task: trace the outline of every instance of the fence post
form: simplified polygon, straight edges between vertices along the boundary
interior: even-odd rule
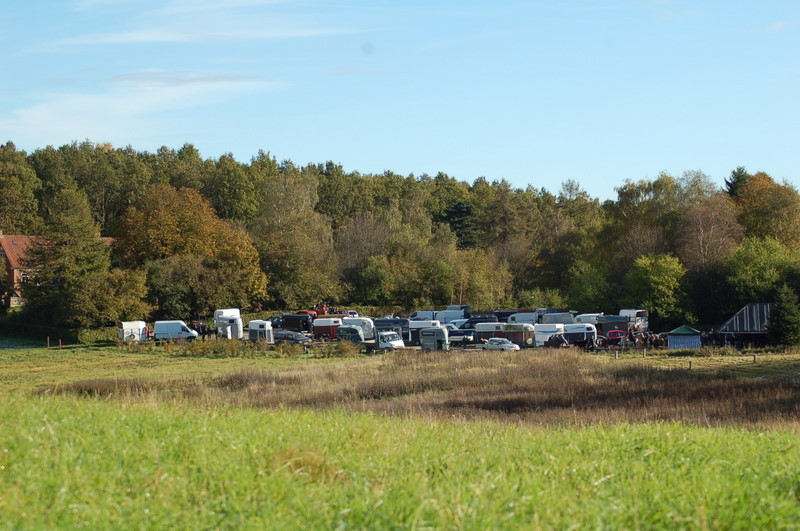
[[[689,364],[689,368],[691,371],[693,367],[693,363],[690,359]]]
[[[757,361],[758,356],[757,354],[753,354],[753,362],[756,363]]]
[[[59,337],[58,345],[59,343],[59,350],[61,350],[62,346],[62,341]]]
[[[50,337],[48,336],[46,336],[46,345],[48,349],[50,346]]]

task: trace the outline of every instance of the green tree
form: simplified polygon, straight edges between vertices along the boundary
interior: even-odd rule
[[[167,185],[155,185],[148,190],[147,198],[127,211],[120,222],[119,234],[115,246],[119,260],[129,268],[147,268],[151,301],[162,314],[181,305],[193,316],[207,315],[214,307],[233,305],[241,307],[256,306],[266,298],[267,278],[259,267],[258,254],[249,235],[218,218],[210,204],[196,190],[188,189],[177,190]],[[181,280],[181,274],[186,274],[186,281]],[[177,285],[164,285],[170,282]]]
[[[744,229],[747,236],[763,238],[773,238],[788,246],[795,246],[800,245],[800,194],[790,183],[778,184],[767,174],[759,172],[751,177],[741,189],[736,201],[740,211],[738,219]]]
[[[778,288],[775,296],[774,303],[771,308],[767,328],[768,335],[774,343],[790,346],[795,346],[800,345],[800,302],[797,295],[791,288],[784,284]]]
[[[773,239],[745,238],[732,254],[727,262],[727,283],[736,307],[751,302],[762,302],[772,299],[777,288],[788,279],[791,273],[798,269],[798,258],[795,252]]]
[[[25,312],[35,320],[67,326],[86,325],[91,311],[81,306],[82,294],[98,277],[107,273],[110,267],[109,248],[101,242],[98,225],[93,221],[88,201],[84,193],[73,190],[61,190],[53,199],[54,213],[47,221],[46,228],[41,237],[28,248],[27,266],[38,268],[34,281],[23,284],[23,295],[26,301]]]
[[[656,320],[667,320],[671,321],[683,319],[687,313],[684,303],[682,281],[686,271],[678,259],[671,255],[663,254],[661,255],[647,255],[637,258],[634,265],[625,278],[625,285],[628,303],[636,307],[646,308]]]
[[[217,215],[223,219],[243,223],[253,217],[257,211],[258,205],[255,189],[255,184],[247,170],[244,166],[235,160],[231,154],[227,154],[220,157],[215,166],[210,179],[206,181],[203,191],[204,196],[209,200],[216,211]]]
[[[725,179],[725,190],[728,194],[730,196],[735,198],[739,196],[742,189],[752,176],[746,171],[745,167],[741,166],[732,171],[729,179]]]
[[[6,234],[35,235],[39,233],[42,223],[38,215],[38,202],[36,198],[36,193],[41,187],[41,182],[27,161],[25,152],[17,151],[13,143],[9,142],[0,147],[0,205],[0,231]]]

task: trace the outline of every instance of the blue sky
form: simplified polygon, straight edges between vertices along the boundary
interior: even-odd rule
[[[11,140],[24,151],[86,139],[144,151],[193,143],[205,158],[229,153],[246,163],[261,150],[302,165],[330,160],[361,173],[445,174],[470,183],[479,177],[557,191],[566,179],[575,180],[594,197],[610,199],[625,179],[655,178],[662,170],[679,177],[686,170],[702,170],[719,184],[739,165],[799,184],[800,174],[800,1],[747,1],[635,0],[602,1],[344,0],[168,0],[157,2],[142,0],[6,1],[0,19],[0,42],[5,62],[0,72],[0,142]]]

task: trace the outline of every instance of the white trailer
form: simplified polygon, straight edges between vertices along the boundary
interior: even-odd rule
[[[119,323],[117,331],[117,338],[122,341],[144,341],[148,339],[148,329],[146,323],[143,321],[124,321]]]
[[[344,317],[342,320],[343,325],[352,326],[358,326],[362,329],[365,340],[373,339],[375,336],[375,326],[372,319],[364,317]]]
[[[244,328],[239,308],[230,308],[228,309],[219,309],[214,311],[214,322],[217,336],[229,339],[244,339]]]
[[[552,336],[558,334],[563,334],[565,325],[561,323],[551,323],[549,324],[534,324],[534,343],[536,347],[542,347],[547,340]]]
[[[250,342],[264,341],[270,344],[274,344],[274,336],[271,322],[264,320],[251,320],[248,324],[248,338]]]

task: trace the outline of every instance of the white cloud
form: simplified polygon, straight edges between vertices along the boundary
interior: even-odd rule
[[[332,35],[342,31],[313,29],[297,30],[248,30],[224,32],[208,32],[188,31],[166,28],[155,28],[129,31],[89,34],[68,38],[55,42],[55,46],[74,45],[119,44],[154,43],[189,43],[223,41],[252,40],[261,40],[287,38],[297,38]]]
[[[157,124],[162,117],[157,114],[229,101],[244,93],[263,90],[280,85],[261,80],[215,74],[187,72],[163,72],[154,71],[126,74],[111,79],[106,91],[93,93],[52,93],[39,103],[13,111],[9,117],[0,117],[0,137],[13,139],[20,145],[40,146],[44,144],[56,144],[84,138],[106,141],[130,143],[124,139],[144,138],[158,129]]]
[[[784,21],[780,21],[775,23],[768,28],[768,31],[773,32],[779,32],[785,29],[786,25]]]

